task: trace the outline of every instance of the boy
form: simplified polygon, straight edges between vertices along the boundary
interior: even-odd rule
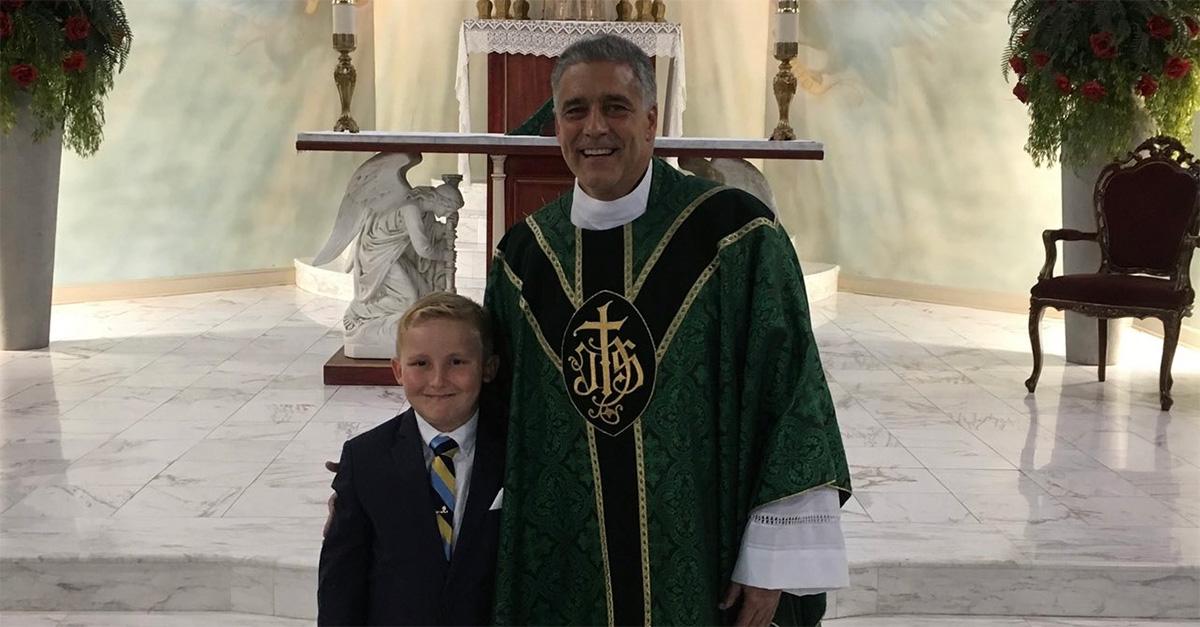
[[[493,353],[490,322],[482,307],[466,298],[447,293],[434,293],[418,300],[398,322],[397,356],[392,360],[392,368],[412,407],[395,418],[346,442],[332,486],[336,493],[336,503],[320,555],[318,598],[318,624],[462,625],[490,622],[503,474],[504,442],[499,416],[479,415],[479,398],[482,384],[494,378],[499,360]]]

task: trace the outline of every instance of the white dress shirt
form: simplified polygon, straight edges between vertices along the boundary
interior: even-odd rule
[[[816,594],[848,586],[848,566],[840,515],[840,501],[837,490],[831,487],[821,487],[761,506],[750,513],[732,578],[735,582],[759,588],[784,591],[798,595]],[[606,230],[627,224],[644,214],[647,208],[653,168],[652,161],[645,175],[630,194],[612,201],[603,201],[589,197],[576,180],[570,216],[572,224],[578,228],[590,230]]]
[[[453,519],[452,547],[456,544],[462,521],[470,485],[470,477],[473,464],[479,415],[477,411],[465,424],[450,432],[444,434],[428,423],[419,413],[414,410],[417,425],[424,443],[423,454],[427,471],[431,466],[434,455],[429,443],[439,435],[448,436],[457,443],[459,450],[453,457],[455,480],[455,501]]]

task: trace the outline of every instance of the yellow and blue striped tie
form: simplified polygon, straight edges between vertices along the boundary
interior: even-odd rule
[[[437,527],[442,540],[445,558],[449,561],[451,553],[456,495],[454,457],[459,451],[458,445],[450,436],[438,435],[431,440],[430,445],[434,455],[430,470],[431,484],[435,500],[435,511]]]

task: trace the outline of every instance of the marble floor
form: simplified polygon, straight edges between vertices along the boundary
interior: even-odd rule
[[[1199,621],[1099,619],[1065,618],[983,617],[969,618],[958,616],[951,617],[941,616],[874,616],[824,620],[825,627],[1010,627],[1184,627],[1197,625]]]
[[[0,352],[0,564],[5,570],[0,610],[92,609],[221,610],[310,618],[313,576],[330,477],[320,462],[337,457],[342,441],[391,417],[405,404],[400,388],[322,386],[321,365],[341,344],[334,327],[346,305],[287,287],[55,306],[50,349],[31,352]],[[835,597],[830,616],[922,613],[933,602],[939,613],[1200,618],[1200,350],[1181,345],[1175,359],[1174,409],[1161,413],[1156,402],[1160,339],[1130,330],[1120,365],[1109,367],[1107,383],[1096,382],[1094,369],[1063,363],[1061,318],[1042,323],[1047,362],[1036,396],[1022,387],[1030,366],[1025,316],[841,293],[814,306],[813,321],[853,472],[855,494],[843,512],[855,586]],[[1060,588],[1046,598],[1027,591],[1023,611],[993,593],[996,585],[1014,590]],[[121,598],[110,598],[76,581],[122,579]],[[223,590],[188,586],[189,577],[229,578]],[[69,575],[76,585],[46,584]],[[200,570],[181,573],[180,562]]]
[[[217,624],[253,627],[298,627],[312,624],[309,620],[214,612],[0,612],[0,622],[9,627],[204,627]],[[956,627],[1183,627],[1196,625],[1197,621],[1099,619],[1060,618],[1050,619],[1012,617],[979,617],[975,618],[932,616],[885,617],[881,616],[824,620],[826,627],[918,627],[933,626]]]

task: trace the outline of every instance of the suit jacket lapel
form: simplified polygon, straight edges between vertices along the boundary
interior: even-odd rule
[[[481,415],[477,435],[475,456],[471,473],[471,482],[464,514],[454,552],[452,556],[447,582],[450,586],[456,573],[464,562],[469,560],[478,546],[483,529],[484,519],[502,484],[503,478],[502,473],[505,442],[498,429],[486,422],[487,418]]]
[[[401,518],[409,522],[404,527],[415,531],[420,542],[429,547],[426,560],[428,564],[438,576],[445,576],[447,564],[443,553],[440,536],[437,530],[429,476],[425,461],[423,449],[426,445],[419,432],[413,410],[409,409],[401,417],[401,421],[391,453],[398,477],[399,492],[397,500],[405,510],[400,513]]]

